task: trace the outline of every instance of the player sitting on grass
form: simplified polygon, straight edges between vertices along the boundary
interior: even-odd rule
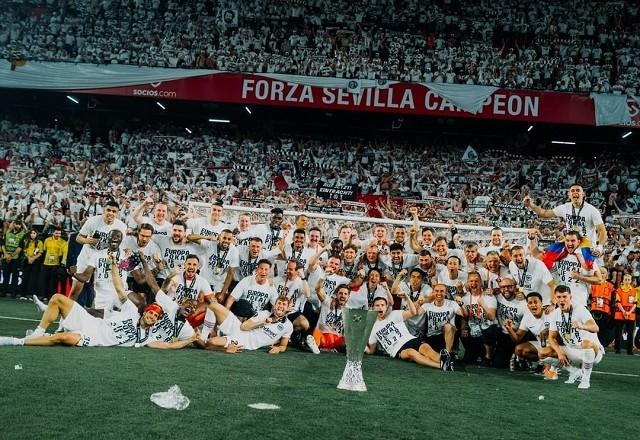
[[[374,298],[373,305],[374,309],[377,313],[376,321],[372,329],[365,352],[373,355],[378,342],[390,356],[422,365],[441,369],[445,371],[453,371],[453,362],[449,353],[444,349],[438,354],[427,343],[422,343],[408,331],[404,321],[416,315],[417,311],[413,301],[407,301],[407,310],[391,310],[386,295],[379,295]]]
[[[132,346],[146,339],[152,327],[164,313],[162,306],[156,303],[146,306],[141,316],[138,307],[144,303],[139,294],[126,291],[118,270],[115,257],[110,254],[110,260],[112,280],[120,303],[120,312],[115,313],[107,319],[102,319],[92,316],[76,302],[60,294],[56,294],[51,298],[38,326],[32,335],[26,338],[0,337],[0,345],[17,345],[40,346],[66,345],[71,346]],[[62,316],[62,327],[64,331],[53,335],[45,335],[46,330],[59,316]],[[180,348],[185,345],[191,344],[192,340],[174,342],[163,348]]]
[[[336,287],[334,292],[335,297],[328,296],[324,288],[324,280],[320,279],[317,283],[316,288],[316,293],[321,304],[320,313],[317,325],[313,332],[314,334],[307,337],[307,344],[312,351],[317,354],[322,350],[333,350],[344,351],[345,348],[343,312],[347,305],[351,291],[348,285],[342,283]]]
[[[236,352],[242,349],[255,350],[263,347],[270,346],[269,353],[276,354],[286,351],[289,339],[293,331],[293,324],[286,318],[289,307],[289,299],[285,296],[279,296],[275,302],[272,312],[264,310],[258,312],[252,317],[243,321],[225,307],[215,302],[209,305],[209,309],[214,313],[219,330],[224,336],[210,336],[206,343],[206,348],[213,349],[223,349],[229,352]]]

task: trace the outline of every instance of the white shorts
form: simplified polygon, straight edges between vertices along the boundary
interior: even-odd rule
[[[217,329],[226,337],[228,344],[234,344],[246,350],[252,350],[256,348],[249,347],[250,340],[249,339],[249,333],[240,329],[241,323],[237,317],[232,312],[227,317]]]
[[[565,346],[564,348],[566,356],[570,360],[572,364],[578,366],[582,365],[583,359],[583,353],[585,349],[573,347]],[[601,347],[598,353],[594,360],[594,365],[599,364],[603,357],[604,351]]]
[[[65,319],[61,319],[60,324],[65,331],[80,334],[80,339],[76,345],[79,346],[98,346],[111,345],[102,336],[104,323],[102,319],[90,315],[83,307],[75,302],[70,312]]]
[[[114,310],[119,309],[120,303],[116,293],[113,293],[113,295],[108,295],[102,294],[101,296],[96,290],[96,295],[94,299],[94,303],[93,308],[98,309],[102,309],[106,311],[110,311]]]

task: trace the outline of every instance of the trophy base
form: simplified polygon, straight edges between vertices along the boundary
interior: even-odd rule
[[[366,392],[367,388],[362,375],[362,361],[349,361],[348,359],[341,379],[337,387],[339,389],[360,392]]]

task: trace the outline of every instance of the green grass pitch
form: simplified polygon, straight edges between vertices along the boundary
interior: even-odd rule
[[[608,353],[592,377],[590,390],[583,391],[561,382],[548,382],[530,373],[504,371],[472,366],[449,374],[380,356],[364,357],[364,375],[369,391],[363,394],[336,390],[345,362],[344,355],[323,353],[317,356],[292,349],[281,355],[269,355],[264,351],[229,354],[188,349],[175,352],[133,348],[0,347],[0,439],[11,439],[294,439],[477,439],[556,438],[568,439],[637,438],[640,426],[637,410],[640,404],[640,357]],[[35,322],[7,318],[38,319],[33,303],[0,298],[0,335],[24,336],[26,329],[35,327]],[[164,391],[176,383],[191,402],[185,411],[166,410],[155,406],[148,397],[155,392]],[[258,402],[272,403],[282,407],[277,411],[251,409],[246,405]],[[632,376],[605,374],[601,372],[627,374]]]

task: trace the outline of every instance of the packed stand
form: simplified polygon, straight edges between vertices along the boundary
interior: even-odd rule
[[[571,92],[595,92],[637,95],[639,91],[640,41],[638,6],[635,2],[553,1],[443,1],[419,2],[415,0],[382,1],[277,0],[222,1],[110,0],[88,2],[70,1],[18,1],[0,14],[0,58],[85,63],[112,63],[162,67],[200,68],[259,73],[281,73],[329,77],[487,85],[508,88],[544,89]]]

